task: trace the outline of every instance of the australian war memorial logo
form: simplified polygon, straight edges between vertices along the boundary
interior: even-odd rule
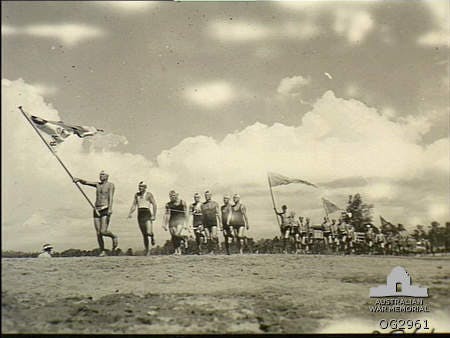
[[[403,267],[397,266],[391,272],[388,276],[386,284],[370,288],[370,298],[376,298],[375,303],[368,307],[371,312],[430,312],[429,305],[425,303],[424,299],[428,297],[428,288],[412,285],[412,280],[410,275]]]

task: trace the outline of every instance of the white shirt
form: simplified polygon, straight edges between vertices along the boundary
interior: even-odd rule
[[[38,255],[38,258],[52,258],[51,254],[46,251],[43,252]]]

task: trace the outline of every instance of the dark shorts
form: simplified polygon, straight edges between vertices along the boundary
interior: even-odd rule
[[[243,224],[233,224],[232,226],[235,230],[239,230],[241,227],[245,227],[245,225]]]
[[[204,228],[209,229],[207,230],[211,231],[212,227],[217,227],[217,222],[211,222],[209,223],[204,223]]]
[[[108,216],[108,212],[109,208],[104,208],[106,209],[98,210],[98,214],[97,214],[94,209],[93,212],[93,216],[94,218],[98,218],[107,217]]]
[[[233,234],[233,226],[227,225],[223,225],[223,234],[226,236],[232,236]]]
[[[146,208],[138,208],[137,214],[137,218],[139,223],[144,223],[151,220],[151,214],[150,209]]]

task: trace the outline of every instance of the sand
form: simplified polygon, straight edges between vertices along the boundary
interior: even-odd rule
[[[446,318],[450,317],[450,257],[397,257],[276,255],[206,256],[97,257],[38,259],[2,259],[2,333],[126,333],[152,334],[161,333],[276,333],[343,332],[371,332],[377,329],[380,318],[428,318],[437,332],[450,332]],[[430,314],[374,314],[369,312],[368,305],[374,302],[369,297],[369,288],[386,282],[386,276],[394,266],[403,266],[411,275],[414,284],[428,287],[430,296],[427,301],[431,309]]]

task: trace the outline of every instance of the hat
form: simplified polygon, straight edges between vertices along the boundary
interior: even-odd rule
[[[45,244],[43,245],[43,249],[44,251],[48,250],[53,249],[53,246],[50,244]]]
[[[110,175],[103,170],[101,170],[100,175],[104,175],[108,176]]]
[[[139,186],[147,187],[147,185],[144,181],[140,181],[138,185]]]
[[[234,193],[233,198],[240,198],[240,195],[239,194],[235,194]]]
[[[194,195],[194,199],[196,197],[200,197],[202,196],[198,193],[195,193]]]
[[[178,194],[173,190],[172,189],[169,193],[169,196],[177,196]]]
[[[230,195],[226,194],[228,195],[224,195],[223,198],[226,199],[230,199]]]

